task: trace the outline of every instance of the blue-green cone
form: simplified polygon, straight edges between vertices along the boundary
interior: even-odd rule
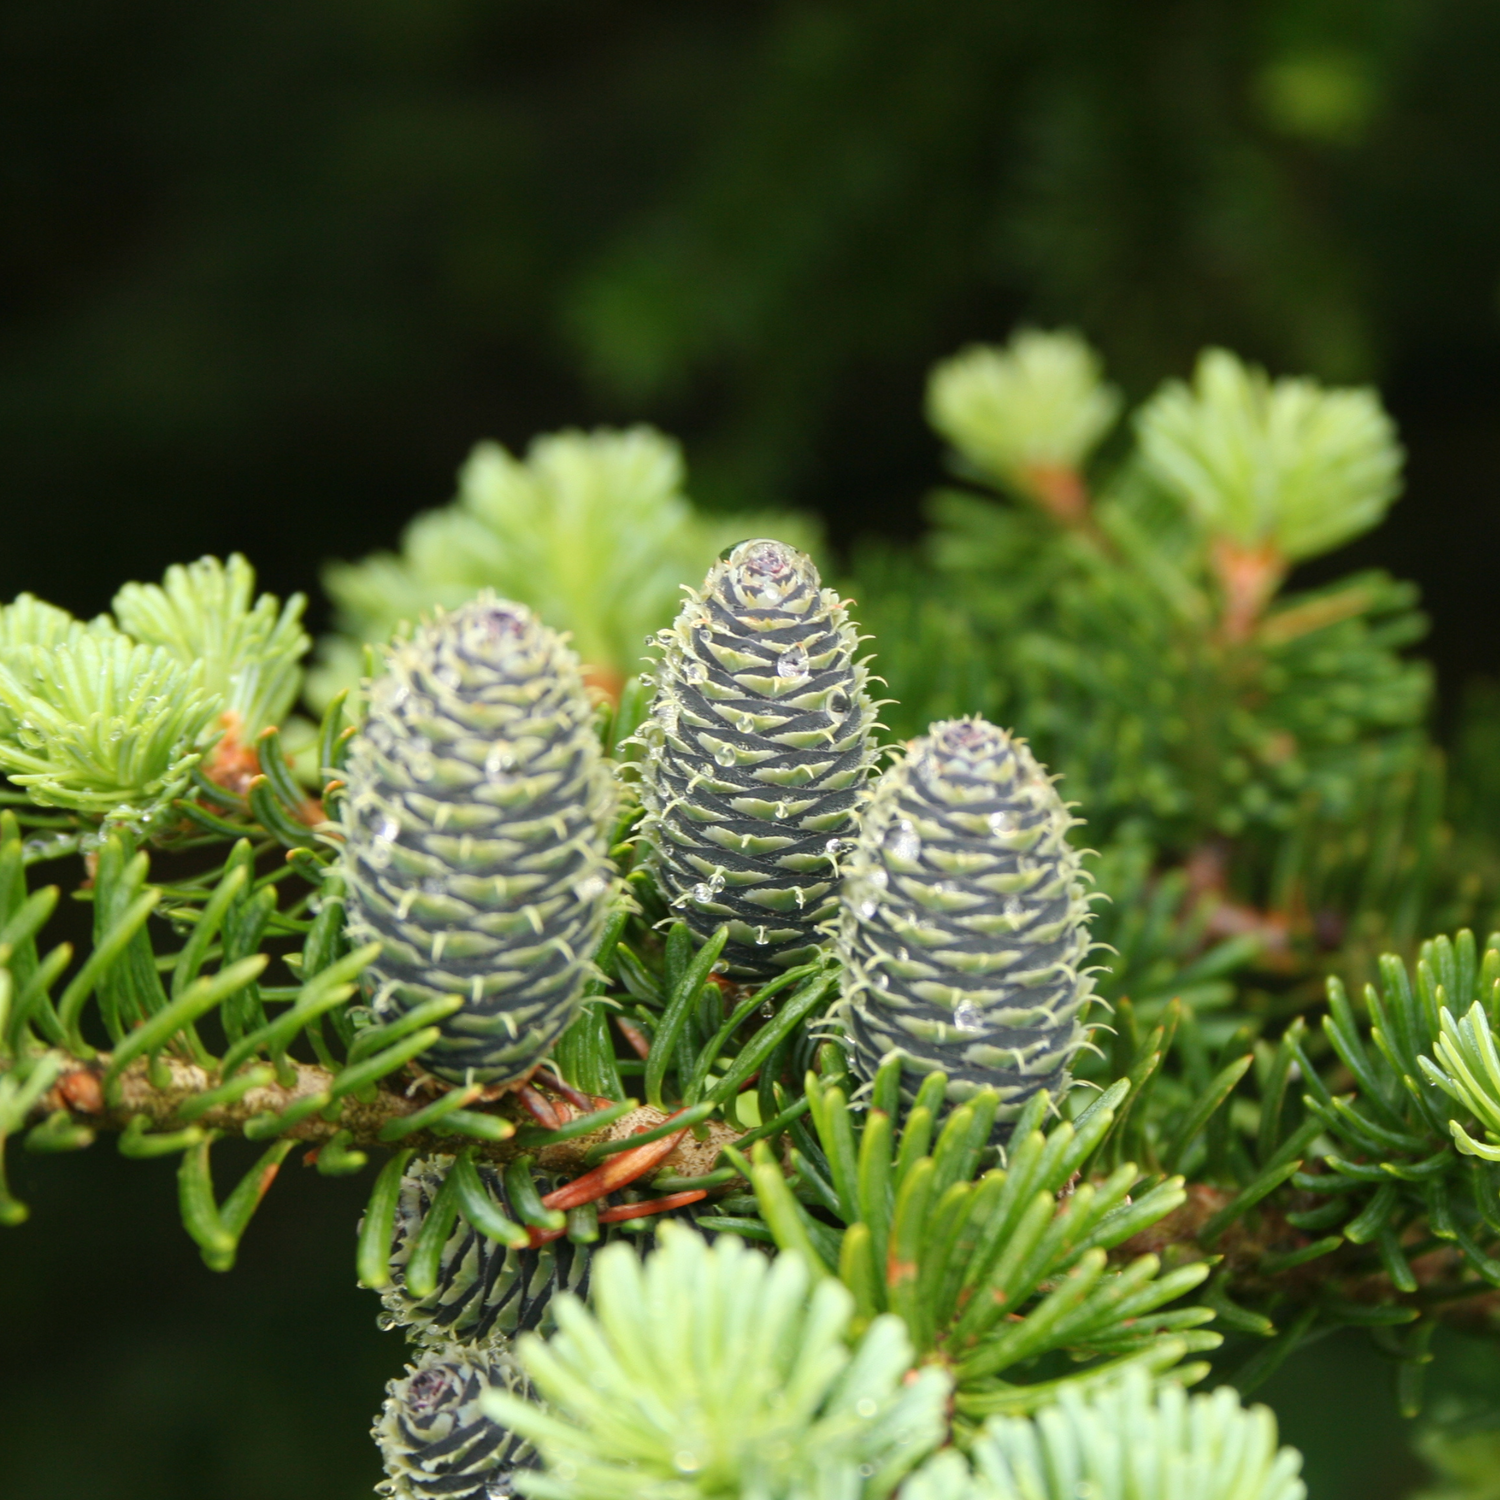
[[[692,1224],[701,1208],[694,1204],[645,1220],[601,1225],[598,1244],[576,1244],[563,1237],[535,1247],[509,1248],[480,1233],[461,1216],[456,1219],[441,1252],[436,1287],[425,1299],[413,1299],[405,1285],[405,1270],[423,1224],[454,1158],[441,1155],[418,1158],[409,1165],[400,1184],[389,1262],[391,1282],[381,1294],[384,1310],[379,1321],[384,1329],[403,1328],[412,1342],[433,1347],[499,1345],[530,1331],[550,1332],[555,1296],[565,1291],[587,1299],[593,1254],[603,1244],[620,1237],[643,1251],[654,1243],[656,1227],[667,1217]],[[501,1174],[488,1164],[477,1163],[479,1176],[499,1212],[516,1223],[521,1219],[508,1197]]]
[[[573,653],[525,607],[486,596],[419,629],[411,640],[392,647],[387,672],[373,683],[367,722],[350,747],[343,825],[350,936],[358,943],[379,939],[383,953],[367,972],[375,1013],[387,1019],[440,996],[462,996],[464,1006],[441,1023],[442,1037],[417,1061],[440,1079],[505,1084],[523,1080],[574,1018],[617,882],[606,852],[617,790],[598,746],[591,706]]]
[[[527,1398],[530,1393],[523,1374],[509,1355],[494,1351],[450,1348],[428,1350],[404,1377],[388,1383],[385,1405],[372,1430],[388,1476],[376,1491],[395,1500],[502,1500],[516,1494],[514,1475],[537,1464],[531,1444],[503,1427],[480,1410],[480,1397],[496,1388]]]
[[[1081,967],[1088,951],[1088,908],[1077,851],[1066,840],[1074,821],[1025,742],[977,717],[936,723],[883,775],[863,816],[859,839],[845,864],[837,947],[847,972],[843,1012],[857,1072],[869,1079],[892,1051],[903,1059],[903,1091],[909,1100],[929,1072],[946,1073],[948,1100],[959,1103],[984,1085],[1000,1091],[999,1123],[1010,1121],[1038,1088],[1056,1094],[1066,1087],[1071,1061],[1086,1038],[1080,1021],[1093,985]]]
[[[460,1216],[455,1221],[441,1254],[435,1291],[420,1300],[412,1298],[405,1286],[405,1269],[424,1221],[453,1161],[449,1155],[418,1158],[408,1166],[400,1186],[390,1257],[391,1283],[381,1295],[385,1310],[380,1321],[385,1328],[404,1327],[413,1342],[431,1345],[479,1345],[550,1327],[551,1299],[561,1290],[587,1297],[590,1248],[562,1238],[536,1247],[510,1248],[482,1234]],[[498,1210],[515,1223],[520,1218],[510,1204],[500,1173],[482,1162],[477,1169]]]
[[[652,714],[639,736],[645,746],[641,790],[656,873],[667,899],[701,940],[726,925],[724,960],[731,974],[764,978],[813,956],[825,940],[820,929],[835,912],[839,862],[873,761],[876,706],[866,694],[867,668],[856,657],[859,636],[835,590],[822,588],[816,568],[806,554],[775,540],[742,542],[710,570],[701,591],[691,592],[672,628],[660,632]]]

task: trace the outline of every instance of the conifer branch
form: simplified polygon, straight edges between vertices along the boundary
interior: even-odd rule
[[[273,1078],[231,1102],[194,1110],[193,1105],[215,1086],[216,1075],[193,1061],[178,1057],[133,1060],[118,1073],[108,1100],[102,1083],[112,1060],[107,1052],[86,1061],[56,1052],[61,1072],[32,1108],[30,1118],[38,1122],[62,1110],[73,1124],[95,1130],[127,1130],[170,1131],[187,1123],[228,1135],[245,1135],[247,1125],[326,1094],[336,1075],[322,1066],[287,1059],[286,1066],[296,1077],[289,1085]],[[361,1149],[389,1148],[395,1142],[424,1154],[455,1150],[455,1136],[425,1129],[394,1137],[391,1127],[416,1115],[432,1103],[432,1094],[379,1087],[368,1101],[346,1095],[335,1119],[317,1111],[285,1127],[284,1135],[315,1148],[347,1133],[346,1144]],[[507,1139],[474,1142],[475,1154],[502,1164],[530,1152],[542,1170],[567,1176],[589,1170],[600,1147],[616,1145],[669,1123],[674,1112],[641,1104],[600,1128],[548,1146],[528,1145],[526,1131],[536,1123],[524,1107],[509,1096],[480,1111],[515,1130]],[[712,1173],[724,1146],[733,1145],[743,1134],[719,1119],[690,1127],[659,1165],[658,1172],[691,1179]],[[10,1065],[0,1057],[0,1077]]]
[[[1218,1261],[1214,1272],[1238,1299],[1253,1300],[1276,1297],[1297,1310],[1310,1307],[1340,1308],[1345,1314],[1394,1308],[1409,1310],[1411,1317],[1432,1316],[1453,1327],[1476,1333],[1500,1331],[1500,1290],[1467,1275],[1464,1254],[1448,1244],[1431,1248],[1411,1261],[1416,1288],[1399,1287],[1386,1269],[1372,1265],[1351,1242],[1332,1243],[1290,1223],[1286,1216],[1314,1200],[1299,1194],[1292,1204],[1269,1206],[1253,1218],[1239,1217],[1206,1249],[1199,1236],[1237,1197],[1232,1190],[1201,1182],[1187,1186],[1185,1200],[1168,1214],[1110,1252],[1122,1262],[1147,1253],[1158,1256],[1166,1266],[1189,1263],[1211,1255]]]
[[[1292,1500],[1301,1487],[1265,1413],[1181,1393],[1210,1366],[1248,1392],[1316,1332],[1363,1325],[1396,1365],[1400,1409],[1415,1413],[1435,1327],[1500,1330],[1500,941],[1470,932],[1500,850],[1445,829],[1443,766],[1422,725],[1430,674],[1401,653],[1422,631],[1411,588],[1375,574],[1280,598],[1286,568],[1377,522],[1398,490],[1399,449],[1373,395],[1268,379],[1219,352],[1145,408],[1133,452],[1102,484],[1087,466],[1121,404],[1080,339],[1028,333],[1005,351],[971,351],[936,375],[929,410],[966,476],[1023,502],[941,496],[932,557],[873,572],[882,661],[915,741],[883,771],[859,629],[804,555],[780,539],[729,547],[657,645],[652,679],[628,677],[712,535],[682,499],[675,449],[645,431],[539,441],[525,462],[482,450],[456,507],[415,526],[405,553],[336,576],[346,625],[373,639],[439,605],[368,672],[359,708],[335,694],[318,729],[289,717],[302,681],[301,600],[256,599],[248,563],[207,559],[121,591],[109,616],[86,624],[24,595],[0,614],[0,1007],[0,1222],[27,1217],[4,1183],[4,1148],[70,1152],[112,1132],[123,1155],[177,1157],[181,1220],[211,1269],[227,1271],[258,1204],[293,1148],[331,1177],[379,1165],[358,1234],[357,1273],[421,1351],[377,1424],[390,1497],[817,1495],[934,1500],[1049,1493],[1032,1472],[1042,1450],[1105,1494],[1136,1457],[1216,1495],[1256,1452],[1255,1494]],[[48,935],[65,883],[30,889],[33,867],[80,854],[93,933],[79,950]],[[260,1158],[221,1197],[209,1157],[217,1136],[262,1142]],[[1075,831],[1080,803],[1104,852],[1090,864]]]

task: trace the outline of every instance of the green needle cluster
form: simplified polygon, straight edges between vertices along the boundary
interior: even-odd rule
[[[212,556],[168,568],[161,585],[130,583],[120,590],[112,604],[120,628],[141,643],[166,649],[186,665],[201,662],[205,687],[220,698],[222,712],[233,715],[240,737],[248,743],[266,727],[283,725],[303,686],[300,662],[312,643],[299,622],[306,598],[298,593],[281,605],[271,594],[254,597],[255,572],[243,556],[235,553],[225,563]]]
[[[1244,546],[1271,545],[1285,559],[1298,560],[1330,550],[1378,523],[1397,495],[1402,456],[1393,425],[1373,390],[1326,390],[1310,379],[1270,379],[1222,348],[1202,353],[1191,386],[1170,381],[1137,416],[1143,465],[1155,480],[1180,498],[1208,532]]]
[[[1076,333],[1023,329],[1002,349],[976,344],[935,367],[928,382],[927,413],[931,425],[954,445],[966,467],[1027,497],[1047,501],[1050,477],[1079,469],[1118,418],[1123,401],[1118,390],[1104,381],[1100,356]]]
[[[853,1299],[838,1283],[815,1278],[804,1257],[792,1252],[770,1260],[728,1235],[709,1247],[694,1231],[668,1224],[645,1262],[623,1245],[598,1255],[592,1313],[573,1297],[559,1299],[557,1335],[523,1340],[519,1355],[547,1410],[498,1391],[484,1399],[485,1411],[537,1444],[545,1468],[519,1478],[520,1491],[536,1500],[691,1500],[740,1495],[751,1500],[838,1500],[857,1495],[881,1500],[942,1438],[948,1381],[933,1368],[906,1379],[913,1352],[898,1318],[879,1318],[852,1349],[847,1339]]]
[[[1358,1091],[1335,1095],[1310,1063],[1305,1047],[1294,1033],[1292,1053],[1304,1082],[1303,1104],[1337,1146],[1322,1157],[1319,1171],[1298,1173],[1293,1185],[1316,1196],[1311,1207],[1290,1214],[1292,1223],[1336,1246],[1340,1238],[1375,1249],[1391,1282],[1402,1292],[1417,1293],[1420,1283],[1409,1252],[1415,1226],[1424,1225],[1430,1236],[1420,1248],[1451,1245],[1469,1269],[1490,1286],[1500,1286],[1500,1056],[1494,1036],[1500,1021],[1500,933],[1491,936],[1482,955],[1469,931],[1423,943],[1413,975],[1395,954],[1380,959],[1381,986],[1366,985],[1363,1004],[1370,1020],[1362,1023],[1337,977],[1327,980],[1329,1012],[1323,1023],[1324,1036]]]
[[[967,1424],[991,1414],[1035,1409],[1053,1398],[1052,1371],[1037,1362],[1066,1348],[1074,1365],[1073,1380],[1099,1379],[1121,1361],[1159,1372],[1221,1340],[1197,1329],[1213,1315],[1199,1307],[1169,1307],[1204,1281],[1209,1267],[1197,1262],[1166,1270],[1155,1253],[1113,1259],[1111,1253],[1186,1201],[1183,1180],[1172,1176],[1152,1184],[1131,1162],[1096,1176],[1099,1148],[1109,1137],[1129,1085],[1117,1082],[1073,1122],[1061,1121],[1046,1135],[1038,1128],[1052,1105],[1046,1092],[1035,1094],[1018,1122],[1003,1167],[987,1167],[989,1135],[1000,1100],[995,1089],[982,1089],[935,1128],[944,1093],[943,1075],[931,1074],[898,1132],[898,1061],[892,1058],[876,1078],[865,1112],[851,1110],[844,1090],[809,1073],[806,1086],[814,1132],[793,1125],[790,1180],[763,1145],[755,1148],[753,1164],[740,1159],[776,1243],[836,1276],[855,1297],[856,1328],[892,1312],[902,1318],[919,1358],[946,1366],[956,1378],[955,1412]],[[1183,1380],[1205,1373],[1200,1365],[1176,1371]]]
[[[0,771],[41,806],[56,807],[144,832],[160,824],[215,737],[219,700],[204,689],[202,666],[181,664],[168,650],[136,644],[123,634],[88,631],[51,647],[28,645],[7,651],[0,665],[0,713],[7,722],[0,740]]]
[[[1303,1500],[1307,1489],[1299,1477],[1302,1456],[1289,1447],[1278,1448],[1275,1418],[1265,1406],[1242,1407],[1233,1390],[1224,1386],[1210,1395],[1188,1397],[1178,1385],[1168,1383],[1155,1390],[1143,1371],[1129,1371],[1114,1383],[1089,1393],[1065,1386],[1054,1406],[1032,1418],[993,1418],[971,1449],[972,1467],[950,1449],[932,1459],[903,1487],[902,1500],[1154,1500]]]
[[[0,770],[36,803],[125,828],[138,837],[159,835],[175,820],[172,803],[186,793],[193,773],[231,722],[243,738],[282,722],[301,687],[300,659],[310,644],[298,621],[304,601],[296,595],[283,606],[270,594],[254,598],[254,570],[237,554],[226,564],[212,557],[169,569],[162,585],[131,583],[113,601],[119,625],[103,614],[87,624],[25,593],[0,610]]]

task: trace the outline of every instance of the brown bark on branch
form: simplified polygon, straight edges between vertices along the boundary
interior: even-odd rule
[[[330,1121],[317,1112],[291,1126],[286,1134],[315,1148],[347,1129],[356,1148],[413,1147],[423,1153],[450,1153],[472,1144],[480,1157],[503,1162],[532,1149],[542,1170],[567,1176],[588,1169],[587,1152],[595,1145],[623,1140],[664,1123],[670,1113],[647,1106],[637,1107],[605,1128],[537,1151],[514,1138],[501,1142],[477,1141],[468,1136],[418,1131],[395,1142],[382,1141],[379,1134],[390,1122],[410,1115],[432,1102],[432,1095],[418,1091],[408,1094],[381,1087],[368,1103],[349,1096],[338,1101],[338,1117]],[[171,1130],[185,1124],[178,1112],[189,1100],[215,1086],[220,1080],[198,1065],[179,1058],[161,1058],[156,1072],[167,1074],[164,1086],[153,1083],[147,1059],[136,1059],[116,1079],[112,1100],[107,1102],[101,1080],[110,1060],[107,1053],[87,1062],[76,1061],[39,1102],[38,1117],[64,1108],[76,1122],[97,1129],[123,1130],[133,1117],[143,1117],[150,1129]],[[328,1089],[334,1076],[322,1067],[288,1060],[297,1077],[291,1087],[275,1083],[251,1090],[238,1101],[202,1112],[192,1123],[228,1134],[242,1134],[247,1121],[257,1115],[282,1113],[291,1106]],[[740,1134],[722,1121],[710,1121],[687,1134],[657,1170],[686,1178],[711,1172],[724,1145],[733,1144]],[[482,1108],[525,1128],[536,1123],[509,1095]],[[565,1121],[572,1116],[560,1101],[553,1103]]]

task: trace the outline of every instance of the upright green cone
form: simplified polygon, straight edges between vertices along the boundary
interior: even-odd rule
[[[1002,1126],[1042,1087],[1056,1095],[1085,1036],[1080,1021],[1093,984],[1080,969],[1090,944],[1079,854],[1065,838],[1073,819],[1025,743],[977,717],[936,723],[882,778],[864,815],[858,843],[846,863],[837,946],[846,969],[845,1015],[856,1071],[869,1078],[893,1051],[903,1060],[903,1090],[909,1099],[931,1071],[946,1073],[949,1100],[958,1103],[986,1084],[1000,1091]]]
[[[856,811],[874,756],[875,705],[866,693],[867,668],[855,658],[858,634],[836,592],[824,588],[808,556],[774,539],[740,543],[710,570],[701,591],[691,593],[672,627],[656,637],[661,651],[651,718],[643,728],[642,795],[658,879],[670,903],[701,939],[727,925],[724,959],[733,975],[764,978],[813,956],[820,941],[819,926],[835,914],[839,859],[855,827]]]
[[[615,805],[615,784],[598,747],[591,708],[574,654],[525,607],[487,596],[426,626],[391,651],[388,671],[373,685],[368,721],[350,748],[343,829],[350,932],[355,942],[381,941],[381,958],[367,971],[376,1013],[389,1018],[440,997],[462,996],[463,1006],[440,1023],[443,1035],[418,1061],[440,1079],[505,1084],[524,1079],[574,1017],[616,884],[606,848]]]

